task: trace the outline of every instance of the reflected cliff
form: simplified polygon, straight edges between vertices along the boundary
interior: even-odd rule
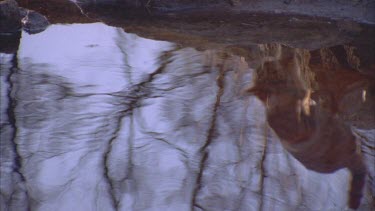
[[[356,197],[361,194],[359,210],[371,210],[374,206],[375,120],[373,114],[375,103],[374,80],[355,71],[355,61],[340,62],[342,52],[349,56],[350,46],[340,46],[311,51],[296,49],[276,44],[250,46],[246,48],[247,55],[238,56],[223,50],[209,50],[201,51],[191,48],[182,48],[172,43],[146,39],[100,23],[89,24],[53,25],[42,33],[34,35],[23,34],[17,54],[1,54],[1,210],[344,210],[348,205],[350,186],[358,186],[362,193],[355,192]],[[313,147],[295,151],[292,144],[301,137],[312,141]],[[347,168],[361,176],[355,185],[351,185],[351,175]],[[321,137],[329,137],[326,144]]]

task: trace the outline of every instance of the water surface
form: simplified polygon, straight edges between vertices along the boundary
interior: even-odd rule
[[[204,210],[343,210],[347,205],[347,193],[350,176],[346,168],[327,174],[318,173],[307,169],[281,146],[279,138],[267,124],[265,104],[257,97],[246,94],[245,90],[254,84],[254,64],[260,62],[218,50],[199,51],[192,48],[182,48],[172,43],[146,39],[100,23],[87,24],[53,25],[42,33],[33,35],[23,34],[17,54],[1,54],[1,210]],[[374,163],[375,130],[368,127],[352,127],[356,134],[361,136],[363,154],[368,165],[369,175],[360,209],[369,210],[374,196],[373,179],[375,170],[370,163]]]

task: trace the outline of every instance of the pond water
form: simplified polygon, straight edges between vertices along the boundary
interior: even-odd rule
[[[1,89],[1,210],[342,210],[346,209],[350,179],[350,172],[344,168],[325,174],[308,169],[282,147],[276,128],[270,128],[267,119],[267,103],[245,91],[254,84],[256,68],[266,63],[258,64],[260,60],[270,61],[277,56],[263,54],[262,58],[249,59],[219,50],[198,51],[192,48],[183,48],[173,43],[146,39],[100,23],[90,24],[52,25],[45,31],[34,35],[23,33],[17,53],[13,54],[0,53]],[[351,129],[361,143],[362,152],[368,172],[360,210],[372,210],[374,195],[375,129],[371,126],[354,123]],[[348,116],[353,114],[352,109],[360,116],[370,116],[371,112],[360,113],[361,109],[372,108],[371,99],[362,102],[364,108],[353,107],[349,102],[366,94],[372,96],[360,78],[348,84],[360,84],[340,95]],[[289,51],[280,45],[275,44],[276,51]],[[343,126],[339,135],[350,130]],[[258,46],[262,51],[268,46]],[[302,64],[303,58],[296,63]]]

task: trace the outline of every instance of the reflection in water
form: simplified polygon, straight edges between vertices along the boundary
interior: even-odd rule
[[[319,89],[312,95],[312,84],[314,79],[311,74],[311,71],[306,70],[306,56],[303,51],[289,49],[285,47],[277,46],[274,60],[268,61],[262,64],[258,71],[259,77],[255,86],[248,91],[251,93],[255,93],[266,105],[268,123],[280,138],[284,148],[298,160],[307,168],[319,172],[326,173],[330,173],[346,167],[351,171],[352,176],[352,180],[348,202],[351,208],[358,208],[361,200],[366,174],[366,168],[361,155],[357,149],[356,139],[347,125],[335,115],[336,108],[331,105],[326,108]],[[329,103],[334,103],[333,99]]]
[[[68,26],[54,25],[38,35],[23,35],[19,51],[15,56],[1,54],[1,207],[17,210],[193,210],[343,210],[347,205],[347,193],[350,176],[349,172],[343,169],[329,174],[322,174],[309,170],[304,167],[320,171],[324,163],[315,162],[315,153],[295,152],[285,145],[297,135],[310,137],[315,130],[324,131],[335,137],[338,129],[343,139],[335,150],[341,151],[340,157],[332,160],[334,165],[349,166],[345,150],[353,148],[353,135],[342,120],[335,118],[336,114],[349,115],[371,105],[371,90],[363,79],[346,82],[354,84],[352,89],[340,94],[332,87],[325,87],[317,79],[326,77],[325,72],[319,72],[319,62],[309,64],[306,51],[304,59],[293,59],[296,51],[279,45],[256,45],[251,52],[253,60],[218,51],[199,51],[189,48],[179,48],[170,43],[147,40],[101,24],[77,24]],[[374,163],[374,130],[367,127],[353,128],[362,144],[362,151],[366,162]],[[369,209],[374,193],[373,184],[374,168],[368,164],[368,177],[360,209]],[[243,93],[254,82],[257,87],[263,82],[283,81],[258,98]],[[336,102],[345,102],[362,89],[368,90],[368,100],[359,106],[337,103],[337,110],[326,109]],[[314,90],[311,97],[319,106],[311,107],[310,116],[303,107],[297,116],[295,106],[305,95],[304,90]],[[314,152],[320,153],[322,149],[330,151],[333,145],[323,146],[314,140]],[[298,70],[292,78],[282,75],[284,70]],[[282,124],[282,129],[291,127],[292,132],[284,135],[275,124]],[[312,156],[314,167],[307,165],[305,159]],[[282,108],[273,119],[271,110]],[[289,116],[294,121],[277,122]],[[279,136],[288,152],[280,146]],[[301,128],[306,121],[311,128]],[[328,114],[315,111],[320,107]],[[332,139],[332,145],[341,140]]]

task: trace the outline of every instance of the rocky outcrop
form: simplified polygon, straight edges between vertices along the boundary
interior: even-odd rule
[[[46,17],[39,13],[35,11],[26,9],[19,7],[15,0],[6,0],[1,2],[0,3],[0,34],[7,34],[9,35],[18,32],[22,28],[27,32],[31,34],[38,33],[45,30],[48,27],[49,23]]]
[[[6,0],[0,2],[0,34],[9,34],[14,33],[20,30],[21,26],[21,17],[17,2],[14,0]]]
[[[23,8],[20,8],[21,14],[23,18],[22,19],[22,24],[23,28],[27,33],[32,34],[38,33],[44,31],[50,24],[46,17],[37,12],[32,10],[28,10]]]

